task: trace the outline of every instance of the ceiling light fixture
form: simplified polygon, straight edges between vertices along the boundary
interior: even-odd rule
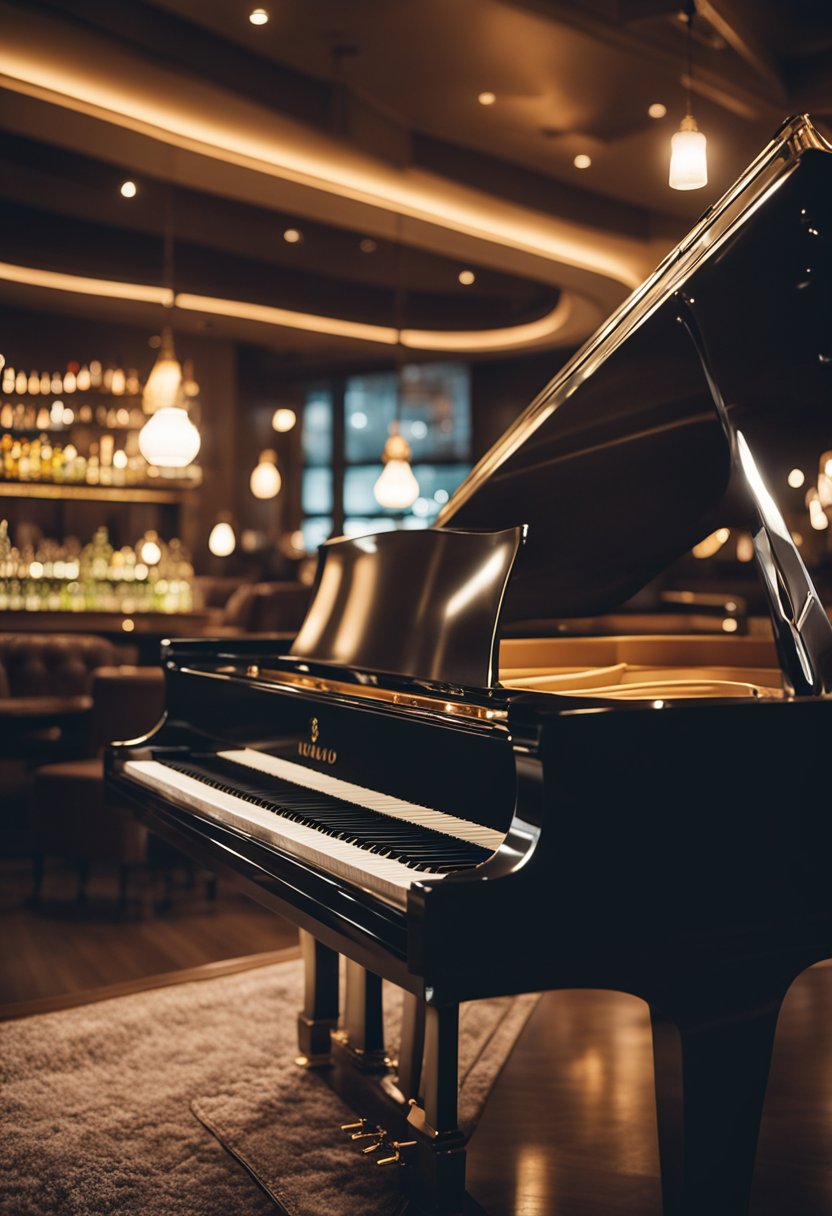
[[[162,330],[159,353],[144,389],[142,403],[144,411],[151,415],[139,432],[138,443],[141,454],[151,466],[171,468],[185,468],[193,462],[202,444],[199,432],[190,419],[185,405],[193,387],[192,377],[185,378],[174,350],[172,327],[167,321]],[[173,231],[171,194],[168,190],[166,201],[164,240],[164,278],[170,301],[166,306],[166,314],[170,316],[173,306]]]
[[[496,101],[496,94],[491,91],[484,91],[478,94],[478,103],[484,106],[492,106]]]
[[[464,270],[459,273],[458,278],[459,283],[466,286],[471,285],[475,282],[476,277],[473,271],[469,270]]]
[[[254,497],[263,500],[275,498],[281,489],[282,479],[277,466],[277,453],[272,449],[261,451],[258,462],[250,476],[250,490]]]
[[[683,11],[687,21],[687,35],[686,114],[671,141],[671,156],[669,172],[669,187],[679,190],[689,190],[703,188],[708,183],[707,162],[707,142],[704,133],[699,131],[692,110],[691,98],[692,76],[692,25],[696,11],[695,0],[688,0]]]
[[[656,102],[649,105],[647,112],[649,117],[653,119],[660,119],[666,116],[667,112],[667,106],[660,102]]]
[[[283,233],[283,238],[286,243],[293,244],[297,244],[301,243],[303,239],[302,234],[297,228],[287,228]]]
[[[401,340],[404,312],[403,255],[401,229],[401,215],[396,216],[397,229],[396,262],[397,279],[395,297],[395,314],[397,338],[395,366],[395,418],[391,423],[381,457],[384,467],[373,488],[374,497],[381,507],[388,510],[405,511],[416,501],[420,493],[419,484],[410,465],[411,453],[410,445],[400,432],[402,393],[402,355],[403,349]]]
[[[272,419],[272,426],[274,430],[280,433],[285,433],[291,431],[296,424],[297,418],[295,411],[290,408],[284,407],[279,407],[274,412]]]
[[[579,169],[585,169],[590,167],[592,163],[591,157],[588,154],[582,153],[576,155],[573,160],[574,166]]]
[[[255,26],[265,26],[269,21],[269,15],[268,11],[262,8],[255,8],[249,15],[249,22]]]
[[[211,554],[218,557],[227,557],[233,554],[236,548],[236,536],[232,523],[232,515],[228,512],[222,512],[218,515],[217,520],[210,533],[208,540],[208,548]]]
[[[120,193],[124,198],[131,199],[135,197],[137,193],[137,186],[135,182],[131,180],[125,180],[120,187]]]

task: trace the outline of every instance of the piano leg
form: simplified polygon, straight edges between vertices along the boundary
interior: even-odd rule
[[[305,974],[304,1006],[298,1017],[298,1032],[300,1055],[296,1062],[308,1068],[330,1063],[331,1035],[337,1028],[339,1007],[339,953],[321,944],[308,931],[300,930],[300,938]]]
[[[355,1065],[363,1072],[386,1072],[389,1064],[384,1045],[384,1035],[381,979],[354,961],[346,959],[346,987],[343,1031],[339,1032],[338,1039]]]
[[[421,1075],[421,1100],[412,1104],[408,1117],[408,1125],[416,1140],[417,1167],[412,1174],[412,1196],[419,1209],[437,1216],[462,1212],[465,1204],[465,1139],[457,1123],[458,1067],[458,1005],[436,1007],[428,1005],[425,1009],[424,1042]]]
[[[425,1003],[418,997],[408,992],[403,992],[401,1039],[398,1056],[397,1077],[397,1088],[405,1100],[411,1099],[418,1100],[420,1096],[421,1073],[425,1034]]]
[[[717,1004],[668,1012],[651,1005],[651,1015],[664,1216],[747,1216],[756,1149],[777,1019],[786,989],[760,998],[752,1009],[731,1003]]]

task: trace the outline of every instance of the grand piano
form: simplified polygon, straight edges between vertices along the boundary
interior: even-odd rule
[[[298,1020],[301,1055],[314,1068],[337,1056],[368,1077],[388,1104],[414,1212],[453,1213],[464,1210],[465,1142],[457,1124],[457,1022],[459,1002],[496,995],[573,987],[621,990],[646,1000],[652,1021],[663,1201],[665,1216],[738,1216],[746,1210],[776,1020],[786,989],[803,969],[832,955],[828,741],[832,735],[832,628],[758,458],[792,435],[832,430],[831,149],[806,116],[789,119],[732,188],[544,390],[463,483],[432,530],[333,540],[322,546],[313,605],[290,650],[255,639],[165,643],[166,715],[150,736],[108,750],[107,784],[150,828],[300,926],[307,971],[305,1001]],[[750,528],[772,630],[757,635],[536,636],[530,621],[598,618],[632,596],[718,525]],[[398,1065],[390,1071],[381,1032],[381,978],[406,993]],[[339,1009],[339,959],[347,975],[344,1009]]]

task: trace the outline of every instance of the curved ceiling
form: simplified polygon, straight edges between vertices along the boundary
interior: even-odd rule
[[[672,24],[676,4],[619,4],[616,20],[604,15],[609,5],[475,0],[460,0],[452,11],[440,0],[406,8],[370,0],[351,5],[284,0],[271,26],[256,31],[244,21],[244,6],[199,0],[110,5],[94,0],[27,0],[26,5],[0,0],[0,64],[5,126],[29,143],[30,163],[6,202],[32,208],[39,184],[30,149],[53,147],[43,158],[55,173],[55,145],[98,165],[98,181],[110,166],[142,179],[146,205],[108,219],[95,204],[92,172],[55,203],[67,241],[85,220],[129,234],[133,251],[160,228],[152,204],[163,183],[173,183],[188,223],[183,239],[178,218],[179,306],[234,324],[250,321],[257,334],[297,328],[344,337],[343,322],[370,327],[354,341],[385,345],[398,330],[413,349],[475,351],[576,344],[649,272],[694,214],[741,170],[789,98],[785,69],[766,49],[774,18],[766,5],[758,28],[736,17],[737,2],[702,3],[705,63],[696,107],[709,107],[726,132],[708,198],[689,199],[657,186],[652,160],[633,170],[632,152],[650,139],[664,147],[669,132],[644,118],[645,99],[680,88],[674,58],[682,45]],[[75,273],[79,270],[0,251],[23,283],[23,269]],[[84,268],[85,279],[125,280],[113,240],[110,259]],[[571,157],[580,144],[593,152],[592,190],[577,184]],[[299,248],[289,251],[275,237],[278,226],[290,221],[309,230]],[[483,86],[500,92],[488,114],[471,100]],[[462,265],[476,270],[474,289],[460,287],[454,276]],[[356,252],[361,238],[377,243],[371,259]],[[788,51],[791,68],[808,52],[794,42]],[[160,282],[148,273],[133,276],[138,288]],[[252,276],[253,244],[263,272]],[[404,277],[407,313],[399,305]]]

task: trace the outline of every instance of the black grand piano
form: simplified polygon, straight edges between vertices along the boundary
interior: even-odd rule
[[[313,1067],[336,1051],[370,1074],[386,1068],[381,1032],[381,976],[406,992],[402,1049],[386,1090],[412,1148],[406,1170],[415,1211],[453,1213],[464,1206],[464,1140],[457,1126],[457,1012],[460,1001],[571,986],[616,989],[643,997],[652,1016],[664,1212],[669,1216],[738,1216],[746,1211],[776,1018],[787,987],[804,968],[832,955],[828,759],[832,725],[832,627],[760,466],[757,452],[812,427],[832,429],[832,150],[806,116],[788,120],[735,185],[536,399],[462,485],[433,529],[331,541],[323,546],[312,608],[288,654],[261,641],[175,641],[163,645],[168,705],[161,725],[146,738],[109,749],[108,786],[155,831],[300,926],[307,968],[306,1003],[299,1017],[300,1049]],[[608,614],[717,526],[749,527],[773,625],[770,636],[535,636],[528,622]],[[346,959],[346,1005],[339,1024],[338,963]]]

